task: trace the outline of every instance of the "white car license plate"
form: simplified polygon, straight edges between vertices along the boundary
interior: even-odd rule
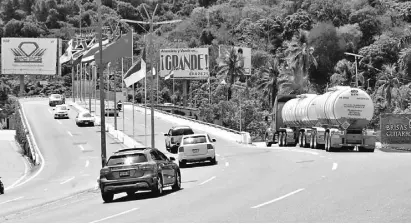
[[[130,176],[129,171],[122,171],[124,172],[120,172],[119,175],[120,177],[129,176],[129,174]]]
[[[88,124],[90,122],[86,121],[85,124]]]
[[[192,149],[193,153],[198,153],[199,151],[199,149],[193,149],[193,151]]]

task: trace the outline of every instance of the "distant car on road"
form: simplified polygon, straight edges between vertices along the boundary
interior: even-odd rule
[[[65,104],[65,99],[63,95],[57,94],[51,94],[49,97],[49,106],[53,107],[57,105]]]
[[[213,143],[216,142],[216,139],[211,139],[208,134],[192,134],[190,135],[184,135],[182,138],[181,143],[177,143],[178,149],[178,159],[180,167],[185,167],[187,162],[192,162],[209,161],[213,164],[217,164],[215,146]]]
[[[77,126],[86,125],[94,126],[95,121],[95,117],[88,112],[86,111],[82,111],[84,112],[79,112],[76,117],[75,120]]]
[[[120,150],[110,156],[106,164],[100,171],[100,176],[98,180],[103,201],[107,203],[113,200],[114,194],[126,192],[128,196],[132,196],[139,190],[151,190],[154,195],[158,196],[162,195],[164,187],[170,187],[174,190],[181,190],[181,175],[179,167],[175,162],[174,164],[175,158],[171,157],[169,158],[157,149],[145,147],[147,148],[129,148]]]
[[[191,127],[187,126],[175,126],[170,129],[169,129],[168,133],[164,134],[165,138],[166,136],[165,142],[166,150],[170,152],[175,154],[176,153],[178,148],[176,144],[176,143],[180,142],[183,135],[187,135],[194,134],[194,133]]]
[[[61,105],[57,105],[54,109],[53,107],[54,115],[54,119],[61,118],[65,118],[69,119],[69,116],[68,111],[70,110],[67,105],[63,104]]]
[[[0,194],[4,194],[4,186],[1,180],[1,176],[0,178]]]

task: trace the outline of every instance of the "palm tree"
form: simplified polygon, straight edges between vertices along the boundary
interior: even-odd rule
[[[221,64],[218,69],[217,73],[217,77],[220,79],[224,79],[227,81],[228,85],[228,100],[232,99],[231,98],[232,92],[232,86],[236,80],[236,79],[241,77],[244,76],[245,72],[244,68],[240,66],[239,65],[239,61],[244,59],[243,58],[239,58],[236,53],[234,47],[233,47],[224,58],[221,59]]]
[[[343,60],[338,61],[334,68],[334,73],[330,78],[331,86],[340,85],[348,86],[352,86],[352,84],[355,84],[355,75],[356,73],[355,68],[355,64],[345,59],[341,59]],[[364,86],[365,83],[364,72],[357,73],[358,79]]]
[[[279,77],[280,71],[280,65],[279,61],[277,57],[275,57],[268,61],[267,65],[264,67],[259,71],[260,75],[260,80],[257,89],[260,90],[264,91],[264,95],[267,96],[268,94],[269,104],[272,108],[273,105],[275,100],[275,96],[277,95],[278,89],[277,81]]]
[[[392,95],[398,93],[398,89],[401,84],[401,83],[396,75],[397,73],[397,66],[394,64],[383,65],[383,70],[379,75],[377,79],[376,85],[377,93],[379,93],[383,95],[386,102],[386,107],[390,107],[392,103]]]
[[[310,92],[312,88],[307,76],[301,78],[298,74],[293,68],[287,68],[281,70],[277,81],[277,85],[279,89],[278,93],[282,95],[293,94],[297,94],[297,95],[306,93]]]

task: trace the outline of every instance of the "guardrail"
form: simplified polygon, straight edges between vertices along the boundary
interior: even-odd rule
[[[16,105],[16,140],[22,147],[24,151],[24,153],[31,161],[34,165],[40,165],[41,163],[41,158],[39,155],[39,150],[37,145],[34,139],[34,136],[25,114],[23,106],[20,101],[21,98],[17,100]]]

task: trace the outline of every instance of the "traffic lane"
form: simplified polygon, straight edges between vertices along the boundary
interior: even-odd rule
[[[409,159],[405,158],[391,158],[375,157],[368,160],[360,160],[349,163],[343,163],[330,176],[326,176],[322,182],[307,188],[305,194],[301,194],[300,199],[293,198],[282,203],[281,209],[277,210],[267,209],[261,209],[257,212],[260,218],[270,220],[275,220],[279,222],[409,222],[411,217],[408,211],[411,207],[409,199],[411,195],[411,179],[406,171],[410,169]],[[311,204],[298,203],[302,201],[310,201]],[[301,211],[311,211],[306,213],[301,213]]]
[[[18,143],[13,140],[0,140],[1,149],[0,150],[1,154],[0,159],[0,173],[1,181],[3,182],[6,193],[10,187],[12,187],[22,180],[27,173],[29,169],[29,165],[19,151]]]
[[[155,222],[178,222],[182,221],[200,222],[211,220],[233,220],[242,213],[249,210],[251,206],[270,200],[279,194],[288,192],[301,185],[306,185],[319,180],[315,170],[322,169],[326,165],[322,161],[305,164],[296,162],[315,160],[314,156],[300,153],[299,154],[284,152],[273,153],[272,151],[264,152],[260,150],[250,154],[242,154],[235,157],[230,165],[234,171],[222,172],[211,181],[197,184],[197,186],[188,189],[183,186],[183,190],[175,192],[166,190],[168,194],[162,197],[154,198],[145,192],[137,193],[135,197],[128,199],[124,196],[112,203],[106,204],[102,203],[99,193],[95,193],[95,198],[91,197],[77,202],[67,202],[53,208],[46,209],[53,212],[40,212],[32,217],[26,217],[32,222],[62,222],[90,222],[137,208],[138,216],[127,215],[110,218],[105,222],[142,222],[146,221]],[[82,212],[90,207],[94,207],[86,213]],[[227,219],[225,214],[233,214]],[[160,215],[153,211],[162,211]],[[204,211],[208,212],[204,218]],[[255,159],[259,162],[252,163]],[[24,220],[18,222],[26,222]]]
[[[94,187],[97,183],[98,171],[101,166],[99,150],[81,150],[75,138],[71,138],[67,131],[70,130],[74,133],[78,132],[80,137],[87,140],[85,149],[100,149],[100,136],[97,132],[97,128],[81,128],[77,127],[72,119],[66,120],[54,120],[51,110],[48,106],[47,101],[31,101],[23,103],[25,111],[38,145],[46,161],[45,167],[38,176],[21,186],[18,186],[10,190],[0,202],[11,206],[1,210],[2,215],[48,201],[57,199],[88,188]],[[117,142],[113,142],[109,139],[107,147],[109,153],[121,148]],[[75,117],[76,112],[70,111],[71,118]],[[87,159],[89,161],[87,166]]]

